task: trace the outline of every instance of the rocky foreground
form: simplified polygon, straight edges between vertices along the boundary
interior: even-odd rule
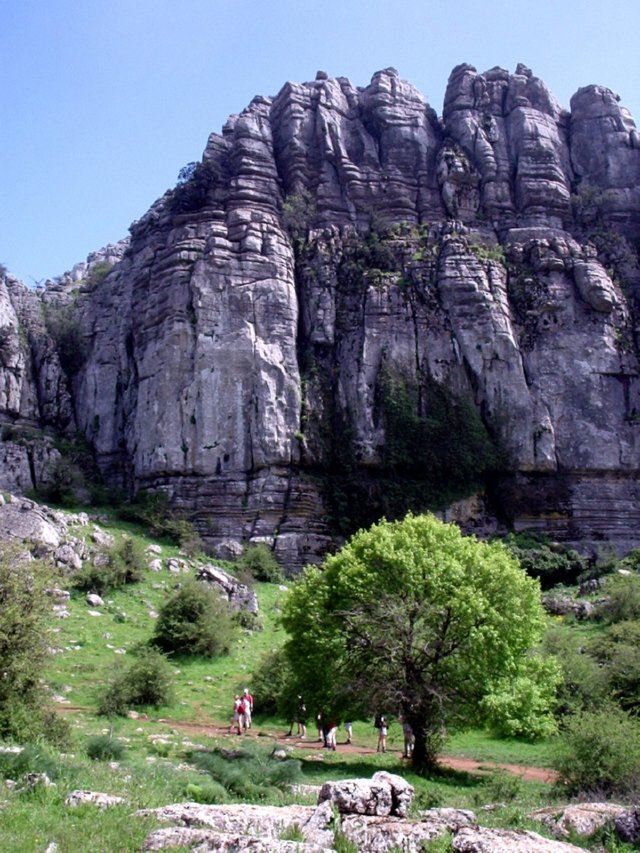
[[[416,820],[407,818],[414,790],[402,777],[379,771],[370,780],[357,779],[326,783],[318,789],[318,806],[205,805],[185,803],[138,811],[137,816],[153,816],[170,826],[153,831],[145,840],[143,851],[168,850],[179,847],[206,853],[210,851],[254,851],[258,853],[330,853],[336,849],[336,834],[341,835],[361,853],[380,853],[400,849],[408,853],[420,853],[426,844],[442,836],[449,836],[454,853],[570,853],[584,849],[564,840],[572,834],[587,839],[607,827],[620,840],[633,843],[640,839],[640,811],[610,804],[593,803],[540,810],[529,815],[530,819],[542,823],[555,838],[550,839],[532,831],[488,828],[479,825],[473,811],[445,808],[424,810]],[[104,795],[78,791],[69,796],[66,804],[71,807],[87,803],[103,808],[118,804]]]

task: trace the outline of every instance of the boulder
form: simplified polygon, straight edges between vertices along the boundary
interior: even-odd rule
[[[118,796],[104,793],[85,790],[74,790],[65,798],[65,805],[72,808],[87,804],[94,805],[102,810],[107,809],[125,802],[125,798]]]
[[[394,849],[401,850],[405,853],[421,853],[429,843],[447,832],[447,824],[436,819],[428,821],[412,822],[391,816],[379,817],[349,814],[341,816],[341,830],[350,842],[355,845],[356,849],[368,853],[382,853]]]
[[[482,827],[467,827],[459,830],[452,839],[452,850],[456,853],[584,853],[584,849],[565,842],[547,839],[531,831],[499,829],[493,829]]]
[[[625,813],[625,807],[616,804],[596,802],[572,804],[561,807],[551,807],[535,811],[529,815],[533,819],[541,821],[552,833],[556,838],[569,838],[572,834],[586,838],[590,838],[606,825],[614,823],[615,819]]]
[[[202,805],[195,803],[171,804],[157,809],[147,809],[136,812],[137,816],[154,816],[160,821],[196,829],[206,829],[224,835],[229,844],[229,837],[234,837],[236,844],[239,837],[253,838],[255,844],[259,838],[264,844],[280,841],[283,833],[296,826],[308,844],[315,845],[317,850],[330,849],[333,844],[332,811],[329,803],[315,807],[293,805],[277,807],[243,804],[221,805]],[[211,849],[245,849],[229,847]],[[163,849],[157,846],[144,849]],[[263,850],[275,849],[265,846]],[[255,849],[249,846],[246,849]]]
[[[318,802],[330,801],[338,810],[342,814],[351,814],[383,816],[388,816],[392,813],[393,801],[391,788],[386,782],[363,779],[349,779],[351,780],[330,781],[323,784],[319,795]]]
[[[230,853],[286,853],[332,853],[334,848],[323,847],[316,844],[276,838],[265,838],[218,832],[211,830],[188,827],[172,827],[154,831],[147,836],[142,847],[142,851],[173,850],[177,848],[192,850],[196,853]]]
[[[231,575],[210,563],[199,568],[197,576],[198,580],[213,586],[228,600],[232,610],[246,610],[257,615],[259,609],[257,597],[254,591]]]
[[[637,845],[640,840],[640,807],[623,812],[616,816],[614,823],[615,829],[618,836],[623,842]]]
[[[0,537],[34,546],[43,554],[51,553],[61,545],[61,531],[50,512],[31,501],[25,499],[0,506]]]

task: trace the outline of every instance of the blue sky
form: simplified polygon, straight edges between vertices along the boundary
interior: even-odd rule
[[[256,94],[274,95],[287,80],[312,80],[319,68],[364,87],[375,71],[391,65],[418,87],[439,114],[449,72],[460,62],[469,62],[482,71],[499,64],[511,71],[522,61],[541,77],[565,107],[578,87],[598,82],[615,90],[640,124],[640,49],[640,0],[494,0],[490,4],[473,0],[153,0],[0,0],[0,261],[28,284],[62,273],[93,250],[127,235],[128,225],[175,181],[181,166],[200,157],[210,131],[219,131],[229,114],[241,111]]]

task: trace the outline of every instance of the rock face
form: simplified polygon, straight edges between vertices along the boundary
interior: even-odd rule
[[[365,89],[323,73],[313,82],[285,85],[274,98],[257,97],[208,141],[202,160],[188,179],[159,199],[131,229],[130,241],[34,295],[6,276],[0,287],[1,412],[7,421],[79,431],[91,444],[107,481],[130,490],[160,489],[192,517],[210,547],[242,541],[267,541],[291,571],[321,556],[333,536],[377,517],[426,507],[442,509],[482,488],[485,469],[454,477],[467,416],[449,430],[453,446],[443,456],[446,431],[427,441],[434,460],[399,461],[395,429],[406,438],[416,424],[426,429],[444,396],[454,413],[469,403],[502,451],[501,462],[466,525],[480,533],[503,526],[540,530],[586,549],[604,542],[621,553],[636,545],[640,523],[640,395],[637,328],[640,224],[640,139],[630,116],[610,91],[596,85],[582,88],[565,111],[530,69],[478,71],[466,64],[452,71],[441,118],[393,68],[379,71]],[[80,288],[75,304],[82,360],[70,368],[44,331],[41,306],[68,302],[70,288]],[[5,442],[0,449],[16,481],[37,481],[39,459]],[[434,495],[424,484],[445,481],[446,488]]]

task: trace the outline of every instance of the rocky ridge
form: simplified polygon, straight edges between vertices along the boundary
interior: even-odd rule
[[[389,503],[390,483],[434,478],[390,465],[391,425],[385,380],[401,383],[414,404],[409,424],[429,420],[432,390],[472,404],[490,438],[501,446],[503,462],[473,500],[458,486],[430,503],[480,535],[501,526],[539,530],[583,548],[610,547],[621,552],[638,545],[640,396],[637,328],[640,222],[640,139],[632,119],[611,91],[588,85],[563,110],[541,80],[521,64],[513,74],[497,67],[482,74],[464,64],[451,73],[441,118],[393,68],[377,72],[364,89],[320,72],[311,83],[287,83],[274,98],[259,97],[209,139],[200,164],[132,226],[130,241],[93,260],[93,264],[34,294],[6,275],[0,288],[0,411],[7,428],[0,449],[5,489],[38,484],[55,462],[55,448],[14,434],[26,428],[77,431],[90,443],[106,481],[129,490],[160,489],[192,517],[210,547],[235,541],[266,540],[291,571],[321,556],[336,534],[379,514],[407,507]],[[78,361],[70,365],[44,324],[42,307],[72,304]],[[455,455],[440,466],[448,477]]]

